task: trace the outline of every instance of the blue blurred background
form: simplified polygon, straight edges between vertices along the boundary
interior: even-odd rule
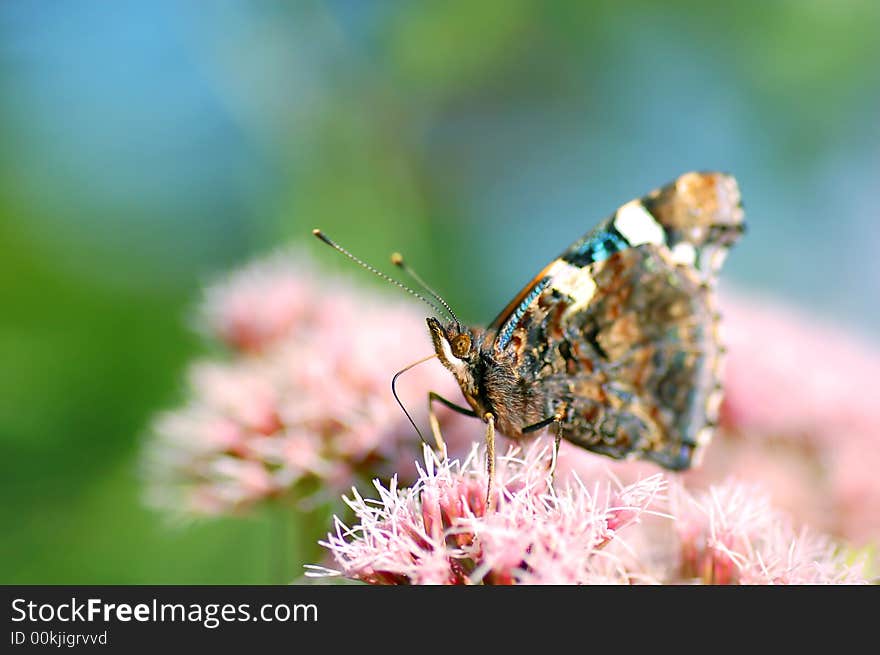
[[[0,2],[0,468],[0,583],[275,583],[267,555],[278,540],[267,516],[213,521],[175,530],[142,504],[136,463],[150,415],[181,400],[186,362],[204,349],[187,324],[201,288],[212,276],[285,242],[304,241],[334,268],[351,266],[311,241],[310,229],[318,225],[357,253],[380,266],[397,249],[471,322],[487,322],[534,272],[618,205],[692,169],[725,169],[739,178],[751,230],[729,259],[724,275],[742,288],[777,296],[875,338],[880,331],[880,226],[877,191],[880,172],[880,2],[847,0],[728,3],[498,0],[435,3],[345,0],[321,2]],[[318,556],[293,538],[294,560]]]

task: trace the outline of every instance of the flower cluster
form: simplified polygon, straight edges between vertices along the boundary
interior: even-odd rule
[[[286,494],[302,497],[316,490],[335,495],[363,475],[391,474],[417,454],[418,437],[389,392],[390,374],[431,352],[423,315],[415,308],[390,301],[378,293],[355,289],[337,279],[318,273],[302,253],[288,250],[254,263],[207,290],[198,322],[206,334],[227,347],[225,355],[192,363],[188,375],[188,397],[181,407],[158,415],[153,423],[146,458],[149,500],[155,505],[189,514],[216,514],[243,509],[265,499]],[[413,369],[401,390],[416,419],[424,424],[427,390],[450,393],[454,383],[435,360]],[[447,437],[455,441],[454,419],[441,412]]]
[[[756,490],[731,483],[711,487],[705,494],[691,496],[676,482],[671,482],[662,474],[655,474],[624,487],[606,475],[588,485],[576,477],[553,483],[548,479],[548,447],[537,440],[522,453],[512,452],[498,461],[498,510],[486,512],[486,477],[482,452],[474,449],[465,461],[451,460],[436,462],[428,451],[417,483],[404,489],[375,482],[378,498],[369,500],[356,492],[346,501],[359,522],[350,527],[337,517],[335,528],[322,543],[332,555],[338,568],[311,567],[311,575],[339,575],[374,584],[555,584],[659,583],[754,584],[847,583],[864,582],[859,567],[846,564],[828,540],[805,531],[799,532]]]
[[[498,461],[497,509],[487,512],[485,460],[481,449],[474,447],[466,459],[435,461],[433,453],[427,450],[418,481],[411,488],[398,489],[395,481],[387,488],[376,480],[377,500],[366,499],[357,492],[345,500],[360,522],[352,528],[336,517],[336,529],[323,543],[332,553],[343,575],[374,584],[440,584],[595,583],[630,580],[634,574],[621,565],[618,555],[605,548],[640,517],[663,491],[666,484],[659,474],[624,488],[612,489],[610,484],[590,490],[579,482],[555,488],[550,482],[546,446],[536,442],[523,453],[512,451]],[[312,572],[325,575],[329,570],[316,568]]]
[[[711,487],[692,496],[681,486],[676,487],[671,499],[680,563],[678,574],[682,580],[693,580],[708,584],[818,584],[863,582],[860,565],[850,566],[830,539],[803,529],[796,531],[789,517],[772,506],[767,495],[755,486],[729,482]]]

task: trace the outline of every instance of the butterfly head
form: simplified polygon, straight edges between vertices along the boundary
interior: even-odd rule
[[[444,326],[440,321],[430,316],[427,321],[436,354],[445,367],[453,373],[468,401],[473,405],[478,395],[478,388],[475,372],[476,364],[479,358],[478,337],[473,331],[455,322],[451,322]]]

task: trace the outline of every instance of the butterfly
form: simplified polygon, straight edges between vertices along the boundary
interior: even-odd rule
[[[429,394],[431,427],[440,449],[445,449],[432,405],[435,401],[486,422],[489,480],[486,500],[493,505],[495,431],[515,440],[548,427],[555,432],[557,450],[562,439],[590,451],[618,459],[643,458],[675,471],[689,468],[714,431],[722,398],[723,347],[720,341],[715,286],[727,252],[746,229],[738,185],[733,177],[719,172],[690,172],[638,199],[626,203],[559,255],[530,280],[486,328],[462,326],[443,299],[421,282],[447,309],[453,320],[426,319],[435,355],[455,378],[469,407],[462,407],[434,393]]]

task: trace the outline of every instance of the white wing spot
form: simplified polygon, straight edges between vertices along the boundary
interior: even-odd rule
[[[572,304],[566,309],[563,315],[563,320],[587,307],[595,294],[597,287],[588,267],[579,267],[560,260],[551,270],[552,278],[552,288],[560,293],[569,297],[573,300]]]
[[[640,201],[634,200],[624,205],[618,210],[614,222],[614,226],[627,240],[633,246],[638,246],[644,244],[665,244],[665,234],[663,229],[654,218],[644,207]]]
[[[706,403],[706,411],[707,417],[711,420],[717,420],[721,404],[723,400],[723,394],[721,390],[716,389],[709,394]]]
[[[693,245],[687,242],[678,242],[673,248],[671,252],[673,260],[678,264],[690,266],[694,266],[696,262],[696,251]]]
[[[713,429],[707,426],[703,428],[697,433],[696,438],[697,444],[702,447],[706,446],[710,442],[713,435]]]

